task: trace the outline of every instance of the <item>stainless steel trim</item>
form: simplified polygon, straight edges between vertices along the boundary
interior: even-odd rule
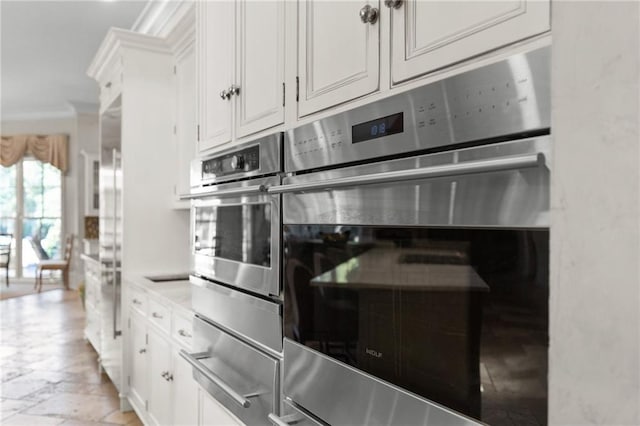
[[[301,416],[295,413],[283,416],[278,416],[273,413],[269,413],[268,418],[274,425],[279,426],[290,426],[299,423],[300,420],[302,420]]]
[[[206,197],[229,197],[241,195],[251,195],[264,193],[268,189],[263,185],[254,185],[252,186],[245,186],[237,188],[222,190],[217,190],[216,187],[205,187],[205,190],[197,192],[193,192],[190,194],[179,197],[184,200],[193,199],[200,199]]]
[[[285,338],[284,343],[284,359],[283,392],[285,400],[290,399],[294,403],[324,422],[334,425],[360,425],[379,424],[394,425],[417,424],[445,426],[478,426],[478,422],[377,378]]]
[[[504,170],[459,174],[455,172],[448,176],[415,179],[366,185],[348,186],[305,192],[287,192],[282,195],[283,224],[288,225],[307,225],[423,226],[515,228],[545,228],[550,225],[549,182],[552,163],[550,136],[505,142],[458,150],[291,176],[283,179],[283,188],[328,187],[330,182],[354,183],[370,176],[382,177],[397,176],[412,176],[414,170],[458,170],[465,165],[509,164],[513,159],[524,160],[525,166],[531,159],[533,167],[506,166]],[[545,165],[536,167],[533,163],[534,159],[541,162],[543,157]]]
[[[550,74],[551,48],[546,47],[512,56],[495,63],[481,67],[307,124],[287,131],[284,146],[285,171],[290,172],[326,168],[348,163],[436,148],[444,149],[449,146],[511,135],[545,131],[551,127]],[[376,126],[384,122],[385,126],[399,124],[402,119],[402,126],[381,136]],[[359,139],[369,131],[372,138],[353,143],[354,130]],[[379,121],[389,116],[392,122]]]
[[[487,160],[465,162],[441,166],[435,166],[417,169],[386,172],[362,176],[347,177],[318,182],[283,185],[268,188],[268,193],[279,194],[293,192],[300,192],[367,185],[415,180],[453,176],[459,176],[467,174],[481,173],[544,166],[545,162],[544,153]]]
[[[200,359],[211,358],[212,356],[207,352],[203,352],[192,354],[190,354],[182,348],[179,353],[182,357],[209,380],[217,386],[239,405],[245,408],[249,408],[251,404],[249,399],[258,396],[258,393],[243,396],[238,393],[220,378],[199,362]]]

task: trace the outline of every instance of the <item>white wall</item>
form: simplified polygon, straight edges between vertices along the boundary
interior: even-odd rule
[[[26,134],[69,134],[69,166],[64,178],[65,193],[63,203],[63,234],[72,233],[77,236],[72,264],[71,279],[71,285],[74,289],[82,278],[82,265],[79,257],[84,229],[83,174],[82,158],[80,154],[80,148],[92,152],[97,152],[98,146],[98,121],[97,114],[77,114],[79,115],[60,118],[49,118],[2,121],[1,130],[3,135]]]
[[[640,136],[639,128],[640,34],[640,2],[576,2],[552,1],[553,58],[552,99],[553,169],[551,195],[550,348],[549,423],[556,425],[640,425]]]

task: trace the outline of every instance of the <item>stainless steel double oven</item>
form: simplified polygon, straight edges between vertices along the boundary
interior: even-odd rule
[[[195,378],[210,393],[246,424],[266,424],[268,414],[279,412],[280,399],[279,368],[282,349],[282,298],[280,290],[281,213],[280,196],[267,193],[266,188],[280,184],[282,165],[282,134],[278,133],[195,161],[192,166],[191,259],[192,306],[196,313],[194,324],[194,343],[197,353],[182,352],[183,357],[192,364]]]
[[[195,334],[199,353],[183,355],[194,365],[194,377],[246,424],[305,425],[398,425],[547,424],[548,301],[550,134],[550,51],[544,47],[288,131],[284,136],[276,135],[203,159],[195,164],[192,213],[193,305],[196,312]]]
[[[284,309],[283,409],[274,424],[394,425],[547,424],[547,399],[550,124],[549,48],[524,54],[288,131],[285,141],[285,177],[281,186],[268,188],[271,194],[283,194],[283,269]]]

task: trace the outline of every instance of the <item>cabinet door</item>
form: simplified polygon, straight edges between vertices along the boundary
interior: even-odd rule
[[[237,2],[237,39],[236,48],[238,73],[236,77],[240,90],[236,100],[236,114],[237,138],[280,124],[284,121],[284,52],[285,48],[284,37],[284,2],[251,0]]]
[[[299,4],[298,28],[299,32],[299,115],[303,116],[359,97],[378,90],[379,86],[379,52],[380,22],[370,23],[362,23],[359,14],[361,9],[366,5],[379,10],[379,1],[342,1],[302,0]]]
[[[167,339],[154,330],[149,329],[148,335],[149,343],[149,368],[148,373],[149,381],[148,412],[150,420],[157,425],[167,425],[171,424],[171,373],[171,348]]]
[[[199,395],[198,399],[199,405],[199,413],[198,426],[239,426],[243,424],[238,420],[202,388],[198,387],[198,391]]]
[[[148,353],[146,327],[145,319],[132,310],[129,311],[130,323],[130,340],[129,344],[130,350],[130,367],[128,372],[129,376],[129,384],[130,396],[139,409],[144,409],[147,398],[147,366],[149,355]]]
[[[193,379],[192,368],[188,362],[183,359],[177,350],[173,352],[173,390],[172,397],[173,425],[187,426],[192,426],[197,424],[198,416],[198,387],[197,382]]]
[[[543,32],[550,30],[550,8],[549,1],[529,0],[505,0],[501,1],[403,1],[398,8],[392,10],[392,78],[395,83],[426,73]]]
[[[198,65],[199,127],[199,151],[202,152],[230,141],[232,137],[231,107],[232,103],[231,99],[221,99],[222,91],[228,90],[233,83],[234,63],[234,33],[235,3],[230,1],[212,2],[211,1],[197,2],[196,32]]]
[[[195,47],[192,42],[176,59],[175,66],[176,98],[176,125],[175,129],[177,170],[176,182],[174,191],[174,195],[176,199],[181,195],[189,194],[190,188],[190,164],[196,155],[196,97],[197,93],[195,83],[196,72]]]

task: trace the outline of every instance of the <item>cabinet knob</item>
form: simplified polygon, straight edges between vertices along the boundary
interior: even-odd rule
[[[139,350],[139,354],[143,354],[146,353],[146,349],[144,348],[143,348]]]
[[[180,329],[179,331],[178,329],[178,334],[183,337],[191,338],[192,336],[191,334],[187,333],[184,329]]]
[[[374,8],[369,5],[365,5],[360,11],[359,13],[361,21],[366,24],[366,23],[375,24],[376,21],[377,23],[378,15],[378,9]]]
[[[229,94],[229,96],[234,95],[239,95],[240,91],[240,87],[235,85],[231,85],[228,90]]]
[[[391,9],[396,9],[400,8],[403,2],[402,0],[385,0],[384,2],[385,6]]]
[[[224,90],[220,92],[220,96],[222,100],[227,100],[229,99],[231,95],[228,90]]]
[[[164,317],[156,312],[153,312],[152,315],[153,318],[161,319]]]

